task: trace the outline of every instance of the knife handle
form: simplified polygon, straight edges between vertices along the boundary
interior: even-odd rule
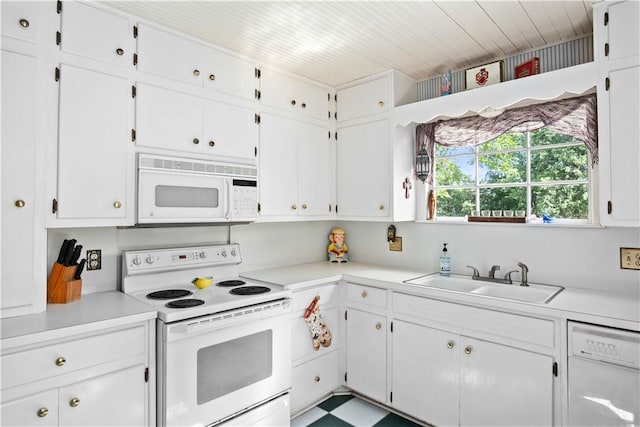
[[[62,243],[58,258],[57,259],[57,263],[62,264],[64,261],[65,256],[67,252],[69,241],[68,239],[64,239],[63,243]]]
[[[73,266],[76,265],[77,262],[80,257],[83,246],[82,245],[78,245],[74,248],[71,259],[69,263],[69,266]]]
[[[75,280],[79,280],[81,279],[81,275],[86,263],[86,259],[83,258],[79,263],[76,270],[74,278]]]

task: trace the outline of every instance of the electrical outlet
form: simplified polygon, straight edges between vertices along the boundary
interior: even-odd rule
[[[95,250],[87,250],[86,260],[87,258],[86,269],[89,270],[101,270],[101,250],[97,249]]]
[[[621,269],[625,269],[640,270],[640,248],[620,248],[620,265]]]
[[[389,250],[392,251],[402,251],[402,237],[396,236],[394,240],[389,242]]]

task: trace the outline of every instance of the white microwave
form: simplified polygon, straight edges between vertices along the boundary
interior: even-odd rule
[[[254,221],[257,217],[257,166],[145,154],[138,154],[137,224],[146,224],[244,222]]]

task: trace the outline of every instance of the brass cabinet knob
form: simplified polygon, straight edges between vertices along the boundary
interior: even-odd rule
[[[471,346],[467,346],[466,348],[465,346],[464,353],[468,355],[471,354],[472,350],[472,347]]]
[[[382,326],[380,322],[377,322],[375,326],[376,330],[380,330]]]
[[[306,103],[302,103],[301,106],[304,110],[306,107]]]
[[[209,140],[209,146],[214,147],[215,145],[215,141],[211,140],[210,142]]]
[[[55,362],[56,366],[62,366],[66,364],[66,359],[63,357],[58,357]]]
[[[116,209],[120,209],[122,207],[122,203],[119,201],[115,201],[113,204],[113,205]]]
[[[214,81],[216,78],[215,74],[210,74],[209,79],[212,81]]]
[[[41,407],[37,412],[37,416],[41,418],[45,417],[47,416],[49,412],[48,408],[44,407]]]
[[[297,204],[296,206],[295,204],[291,206],[292,211],[293,210],[296,210],[297,208]]]
[[[199,76],[200,75],[200,71],[197,69],[196,68],[193,72],[194,77],[195,76]]]
[[[363,298],[366,298],[368,294],[367,294],[366,290],[363,290],[361,294],[362,299]]]
[[[25,201],[21,199],[19,199],[15,201],[15,206],[19,208],[21,208],[25,206]]]
[[[197,144],[195,145],[199,144],[199,140],[198,138],[194,138],[193,140],[193,144]]]
[[[314,381],[316,382],[320,382],[320,376],[315,376]]]
[[[308,205],[307,207],[307,204],[303,204],[302,207],[303,209],[307,209]]]
[[[291,100],[291,105],[294,106],[296,105],[296,100]]]
[[[122,56],[124,54],[124,50],[122,48],[118,48],[117,47],[116,52],[118,56]]]
[[[385,104],[384,101],[379,101],[378,104],[378,106],[382,108],[382,106],[383,108]]]
[[[69,404],[70,406],[75,408],[75,407],[79,406],[80,402],[80,399],[78,398],[72,398],[69,402]]]
[[[454,341],[449,341],[447,344],[447,348],[449,349],[453,349],[455,344]]]
[[[384,210],[385,206],[382,204],[379,205],[379,210]]]
[[[24,28],[28,28],[30,26],[30,22],[26,19],[23,18],[19,20],[19,25]]]

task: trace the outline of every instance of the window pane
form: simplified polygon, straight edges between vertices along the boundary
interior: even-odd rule
[[[480,183],[509,183],[524,182],[526,179],[526,153],[522,151],[501,154],[483,155],[479,156],[480,172]]]
[[[526,210],[526,187],[499,187],[497,188],[486,188],[480,189],[480,210]]]
[[[577,185],[537,186],[532,187],[532,213],[539,217],[546,213],[554,218],[575,219],[586,219],[588,216],[588,186],[585,184]]]
[[[435,150],[436,156],[449,156],[459,154],[474,153],[474,147],[463,147],[459,148],[443,146],[439,144],[435,144]]]
[[[531,177],[532,181],[537,182],[567,180],[579,180],[588,178],[588,161],[587,150],[584,145],[570,147],[546,149],[542,150],[532,150],[531,155]]]
[[[570,143],[580,141],[571,136],[558,134],[545,128],[542,128],[536,131],[531,132],[531,146],[540,146],[557,144],[564,143]]]
[[[456,157],[454,158],[444,158],[436,159],[435,174],[437,186],[475,184],[475,174],[474,157]]]
[[[499,136],[494,139],[483,144],[479,146],[479,152],[497,151],[511,149],[522,148],[526,147],[526,133],[506,133]]]
[[[471,214],[475,209],[475,191],[471,189],[455,190],[448,189],[450,190],[436,190],[436,211],[438,216],[449,217],[460,217]]]

